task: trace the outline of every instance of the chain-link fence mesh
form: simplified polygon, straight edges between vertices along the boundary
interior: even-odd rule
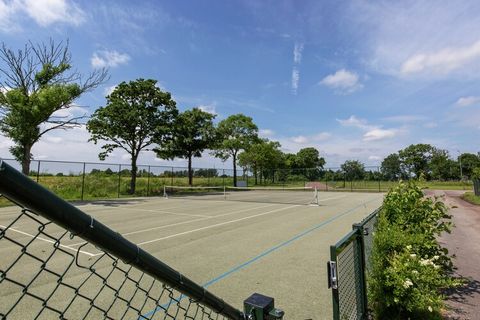
[[[357,235],[353,234],[350,242],[337,254],[337,264],[338,288],[340,319],[362,319],[363,311],[363,306],[362,302],[363,296],[362,271],[361,244]]]
[[[243,319],[243,313],[232,307],[92,218],[52,194],[0,161],[0,198],[16,205],[1,210],[0,222],[0,319],[199,319]]]
[[[368,305],[367,301],[368,271],[370,268],[370,260],[378,215],[380,208],[367,217],[360,223],[353,225],[353,230],[335,245],[331,247],[331,260],[329,264],[333,263],[335,270],[335,280],[336,286],[332,288],[333,300],[333,308],[334,320],[345,319],[368,319]],[[328,283],[332,283],[331,278]]]

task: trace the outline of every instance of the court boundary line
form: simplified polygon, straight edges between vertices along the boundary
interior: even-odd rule
[[[6,230],[10,230],[21,234],[29,237],[53,244],[57,243],[57,241],[55,241],[31,234],[28,233],[11,227],[7,228],[6,226],[2,225],[0,225],[0,227]],[[79,252],[89,256],[92,257],[99,255],[100,254],[94,254],[83,250],[79,250],[71,247],[70,246],[59,243],[57,244],[61,247],[78,253]]]

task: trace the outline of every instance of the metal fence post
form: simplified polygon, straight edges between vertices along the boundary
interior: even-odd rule
[[[171,184],[173,187],[174,183],[174,167],[171,167]]]
[[[41,160],[38,160],[37,169],[36,181],[37,183],[39,182],[40,168],[41,164]]]
[[[85,180],[85,176],[86,164],[84,161],[83,166],[82,180],[81,195],[81,199],[83,202],[84,198],[84,192]]]
[[[118,178],[117,193],[117,197],[120,198],[120,194],[121,178],[121,164],[119,165],[118,174]]]
[[[149,192],[150,176],[150,164],[148,167],[147,183],[147,197],[149,196]]]

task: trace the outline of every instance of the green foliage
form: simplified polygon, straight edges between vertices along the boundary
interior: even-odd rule
[[[196,108],[191,109],[177,115],[172,127],[172,134],[164,142],[160,141],[158,148],[154,149],[158,157],[164,159],[173,159],[176,157],[188,159],[189,180],[189,184],[192,184],[192,157],[200,157],[202,152],[206,149],[214,147],[216,136],[215,129],[212,121],[216,116]]]
[[[253,144],[258,141],[258,127],[253,122],[252,118],[241,114],[236,114],[230,116],[219,123],[217,129],[217,133],[218,141],[215,147],[214,155],[219,158],[225,161],[231,157],[233,158],[234,179],[234,183],[236,183],[236,165],[238,153],[242,150],[246,150]]]
[[[435,148],[428,144],[414,144],[416,145],[411,145],[404,149],[399,151],[399,157],[405,169],[409,174],[413,174],[418,179],[422,173],[428,177],[429,171],[429,165]]]
[[[136,161],[140,152],[147,147],[154,143],[160,144],[171,135],[171,128],[173,121],[177,114],[176,103],[171,98],[170,93],[161,91],[156,85],[157,81],[150,79],[138,79],[129,83],[121,82],[107,98],[107,105],[96,110],[87,124],[87,129],[91,135],[90,141],[96,144],[100,141],[108,141],[101,147],[104,151],[99,154],[99,158],[103,160],[118,147],[124,150],[131,156],[131,193],[135,193],[135,184],[137,169]]]
[[[472,178],[475,179],[480,179],[480,166],[475,168],[472,171]]]
[[[82,83],[76,80],[81,78],[77,72],[70,72],[71,66],[68,44],[56,44],[52,41],[48,44],[36,44],[28,43],[22,51],[14,52],[3,43],[0,49],[0,57],[4,63],[0,68],[0,73],[5,74],[5,80],[0,81],[0,88],[6,89],[0,92],[0,132],[13,141],[15,145],[9,150],[12,154],[22,165],[22,172],[28,176],[32,157],[31,150],[34,144],[47,132],[57,129],[66,129],[76,126],[84,116],[58,116],[54,114],[58,111],[70,108],[73,102],[84,93],[96,87],[103,82],[107,75],[105,70],[95,71],[87,77],[87,81]]]
[[[397,153],[393,153],[388,156],[382,161],[381,166],[381,171],[384,176],[387,180],[395,180],[399,179],[404,176],[404,174],[401,167],[401,162],[398,154]]]
[[[268,178],[275,178],[272,174],[273,169],[279,168],[283,162],[283,153],[280,149],[280,143],[269,141],[266,139],[262,139],[248,147],[246,150],[238,155],[238,162],[240,166],[251,169],[254,175],[256,185],[258,182],[258,177],[267,179]]]
[[[341,166],[341,168],[345,174],[346,179],[350,181],[353,180],[359,179],[363,179],[363,178],[365,174],[365,169],[364,164],[357,160],[346,160]]]
[[[451,218],[444,203],[436,199],[424,197],[422,190],[412,182],[408,183],[401,182],[398,186],[392,189],[385,198],[382,210],[380,214],[375,234],[373,252],[371,260],[372,268],[369,278],[369,298],[373,305],[375,313],[377,319],[440,319],[440,312],[444,305],[443,300],[442,290],[455,286],[459,283],[451,278],[452,262],[447,250],[438,243],[437,238],[442,232],[450,232],[452,227]]]
[[[462,199],[463,199],[468,202],[476,205],[480,205],[480,196],[477,196],[473,193],[475,192],[466,192],[462,195]]]

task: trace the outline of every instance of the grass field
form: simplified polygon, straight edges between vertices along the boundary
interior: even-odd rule
[[[476,205],[480,205],[480,196],[474,196],[476,195],[472,192],[466,192],[462,197],[464,200]]]

